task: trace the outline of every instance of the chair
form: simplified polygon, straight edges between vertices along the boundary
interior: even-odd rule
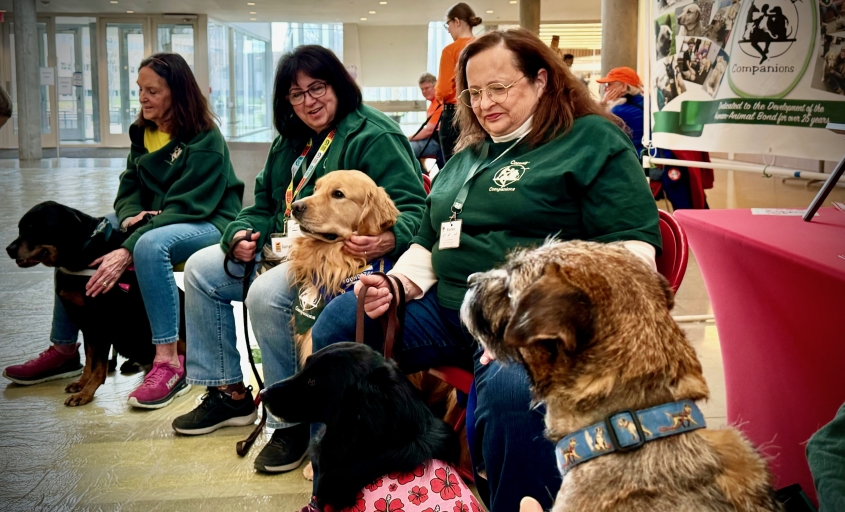
[[[430,192],[431,188],[431,178],[426,174],[422,174],[424,189],[427,196]]]
[[[657,271],[668,280],[672,289],[675,293],[680,286],[687,268],[689,247],[686,235],[681,226],[671,214],[663,210],[658,210],[659,216],[659,226],[663,247],[662,254],[656,257]]]

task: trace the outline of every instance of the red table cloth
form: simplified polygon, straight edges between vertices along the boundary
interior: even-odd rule
[[[815,502],[815,490],[805,455],[805,443],[814,432],[831,420],[845,400],[845,213],[823,207],[811,223],[804,222],[801,217],[752,215],[751,210],[677,210],[674,215],[687,233],[691,248],[701,269],[714,312],[722,353],[726,386],[728,422],[740,428],[769,457],[778,488],[797,482]]]

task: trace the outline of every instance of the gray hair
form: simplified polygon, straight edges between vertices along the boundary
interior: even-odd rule
[[[434,85],[437,81],[436,77],[430,73],[426,72],[421,75],[418,81],[418,84],[421,85],[425,83],[430,83]]]

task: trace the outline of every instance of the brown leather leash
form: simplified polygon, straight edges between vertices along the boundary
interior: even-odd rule
[[[401,341],[405,308],[405,291],[402,282],[396,277],[380,272],[376,272],[370,275],[377,275],[385,277],[392,297],[386,314],[380,317],[384,334],[384,345],[383,350],[385,359],[393,359],[393,349],[396,342]],[[356,315],[356,343],[364,343],[365,321],[365,311],[364,306],[369,285],[363,285],[358,294],[358,299]]]
[[[243,319],[248,359],[258,386],[258,391],[255,396],[255,406],[261,403],[262,409],[261,419],[247,438],[236,443],[236,451],[239,456],[244,457],[263,430],[266,423],[267,415],[266,407],[261,401],[260,392],[265,386],[259,373],[253,356],[249,338],[248,312],[246,305],[246,300],[251,281],[251,277],[256,264],[255,260],[244,262],[237,259],[234,254],[234,250],[239,243],[245,241],[251,241],[253,230],[246,230],[245,236],[234,238],[224,259],[224,271],[232,278],[238,280],[243,279]],[[228,262],[244,265],[244,276],[238,276],[231,273],[228,268]]]

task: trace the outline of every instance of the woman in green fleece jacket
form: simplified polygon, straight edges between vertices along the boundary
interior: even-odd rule
[[[421,225],[409,248],[390,273],[402,280],[408,300],[402,341],[394,345],[394,354],[404,372],[414,372],[438,366],[460,366],[474,371],[477,402],[467,410],[467,430],[476,432],[471,449],[474,469],[484,469],[489,485],[489,509],[494,512],[519,510],[523,496],[539,499],[542,510],[549,510],[562,481],[555,462],[554,445],[543,436],[543,413],[532,407],[528,376],[520,364],[504,365],[487,355],[461,322],[459,310],[466,294],[468,276],[500,266],[512,250],[540,246],[549,238],[620,243],[654,267],[654,257],[661,244],[657,210],[631,141],[618,125],[622,122],[604,110],[551,49],[530,32],[522,29],[490,32],[472,42],[462,51],[457,68],[460,134],[457,152],[433,182]],[[313,350],[355,338],[356,296],[349,292],[328,304],[312,329]],[[364,306],[369,318],[364,342],[372,345],[380,331],[376,318],[385,313],[391,296],[383,276],[363,276],[354,292],[359,293],[362,282],[371,285]]]
[[[129,131],[131,146],[126,171],[121,175],[114,215],[108,216],[113,225],[125,229],[144,221],[120,248],[94,261],[91,266],[99,265],[86,287],[86,294],[93,297],[111,290],[123,272],[133,263],[157,350],[153,367],[139,387],[130,394],[129,403],[138,408],[162,408],[190,388],[185,379],[184,356],[176,354],[180,320],[180,302],[172,265],[183,262],[196,251],[218,242],[222,232],[242,208],[243,184],[235,175],[224,138],[214,123],[213,115],[187,63],[179,54],[159,53],[141,61],[137,80],[142,111]],[[55,300],[51,339],[54,344],[38,358],[6,373],[23,374],[32,383],[81,372],[77,342],[78,329],[69,319],[59,300]]]
[[[362,104],[361,91],[332,51],[319,46],[301,46],[280,60],[275,78],[274,121],[280,135],[273,143],[263,171],[256,178],[255,205],[243,210],[224,232],[220,247],[209,247],[192,256],[186,267],[186,310],[188,382],[209,387],[209,392],[197,409],[173,420],[173,429],[183,434],[206,434],[224,426],[249,425],[257,418],[251,391],[244,386],[236,340],[231,300],[243,300],[242,283],[223,272],[224,253],[234,238],[242,237],[249,228],[255,232],[251,240],[236,244],[234,255],[241,261],[250,261],[269,239],[283,239],[288,227],[290,204],[295,200],[312,194],[316,180],[338,169],[356,169],[367,174],[388,193],[401,213],[394,228],[378,236],[354,236],[342,242],[348,252],[363,256],[370,262],[384,257],[394,260],[407,249],[420,223],[425,198],[421,170],[408,141],[397,124],[378,111]],[[264,378],[269,384],[291,376],[297,371],[297,356],[291,330],[291,308],[296,297],[288,284],[286,263],[255,277],[246,299],[253,331],[261,349]],[[256,459],[254,467],[263,472],[281,472],[296,468],[306,455],[310,427],[283,423],[271,417],[267,424],[276,431]]]

